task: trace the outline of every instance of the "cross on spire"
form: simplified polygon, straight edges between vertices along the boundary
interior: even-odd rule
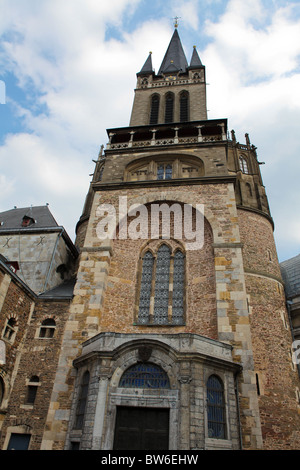
[[[174,25],[176,29],[178,26],[178,19],[182,18],[177,16],[174,18],[173,18],[175,21]]]

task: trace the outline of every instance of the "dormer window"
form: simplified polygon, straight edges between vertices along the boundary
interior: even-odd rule
[[[35,223],[35,220],[32,218],[28,216],[24,216],[22,220],[22,227],[27,227]]]

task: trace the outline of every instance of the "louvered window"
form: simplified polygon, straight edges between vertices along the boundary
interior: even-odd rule
[[[187,91],[180,94],[180,122],[184,122],[188,121],[189,117],[189,99]]]
[[[153,125],[158,123],[159,107],[159,97],[158,95],[154,95],[151,99],[151,104],[150,121],[150,125]]]
[[[171,123],[173,122],[174,104],[174,96],[172,93],[168,93],[166,97],[165,108],[165,123]]]

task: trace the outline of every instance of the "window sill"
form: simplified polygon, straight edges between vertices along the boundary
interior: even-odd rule
[[[218,450],[223,450],[232,449],[232,443],[231,441],[226,439],[206,438],[205,441],[205,449]]]

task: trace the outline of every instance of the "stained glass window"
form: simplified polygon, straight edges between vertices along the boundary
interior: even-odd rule
[[[125,371],[120,381],[119,386],[125,388],[144,388],[159,389],[163,388],[166,389],[170,388],[169,380],[167,375],[163,369],[156,365],[151,363],[139,363],[132,366]]]
[[[169,292],[169,285],[170,263],[170,250],[168,246],[164,244],[159,248],[157,256],[156,269],[155,287],[154,314],[154,323],[161,324],[168,323],[168,314]]]
[[[184,254],[180,251],[176,251],[174,258],[174,264],[173,285],[172,308],[172,324],[183,324],[184,308]]]
[[[157,180],[163,180],[164,178],[164,165],[159,165],[157,169]]]
[[[152,253],[148,250],[145,255],[143,260],[142,275],[140,292],[139,311],[139,322],[145,324],[149,323],[150,307],[151,292],[152,282],[152,278],[154,259]]]
[[[249,173],[247,161],[243,156],[240,156],[239,158],[240,164],[240,168],[243,173],[247,174]]]
[[[172,165],[170,164],[165,164],[167,165],[161,164],[157,166],[157,180],[163,180],[172,179]]]
[[[213,375],[208,378],[207,384],[207,405],[208,427],[208,436],[212,438],[221,439],[226,439],[226,432],[225,411],[224,394],[224,390],[223,385],[220,379],[217,376]]]
[[[166,244],[162,244],[158,250],[156,255],[153,255],[151,251],[147,251],[143,258],[139,303],[138,320],[139,324],[151,324],[164,325],[169,324],[178,325],[182,325],[184,321],[184,294],[185,272],[185,258],[183,253],[177,249],[172,262],[171,255],[171,250]],[[173,279],[169,277],[172,263],[174,263],[173,268]],[[150,298],[154,298],[154,303],[153,305]],[[174,283],[170,289],[170,281]],[[153,278],[155,272],[155,280]]]
[[[166,164],[165,175],[165,179],[172,179],[172,165],[168,164],[167,166]]]

